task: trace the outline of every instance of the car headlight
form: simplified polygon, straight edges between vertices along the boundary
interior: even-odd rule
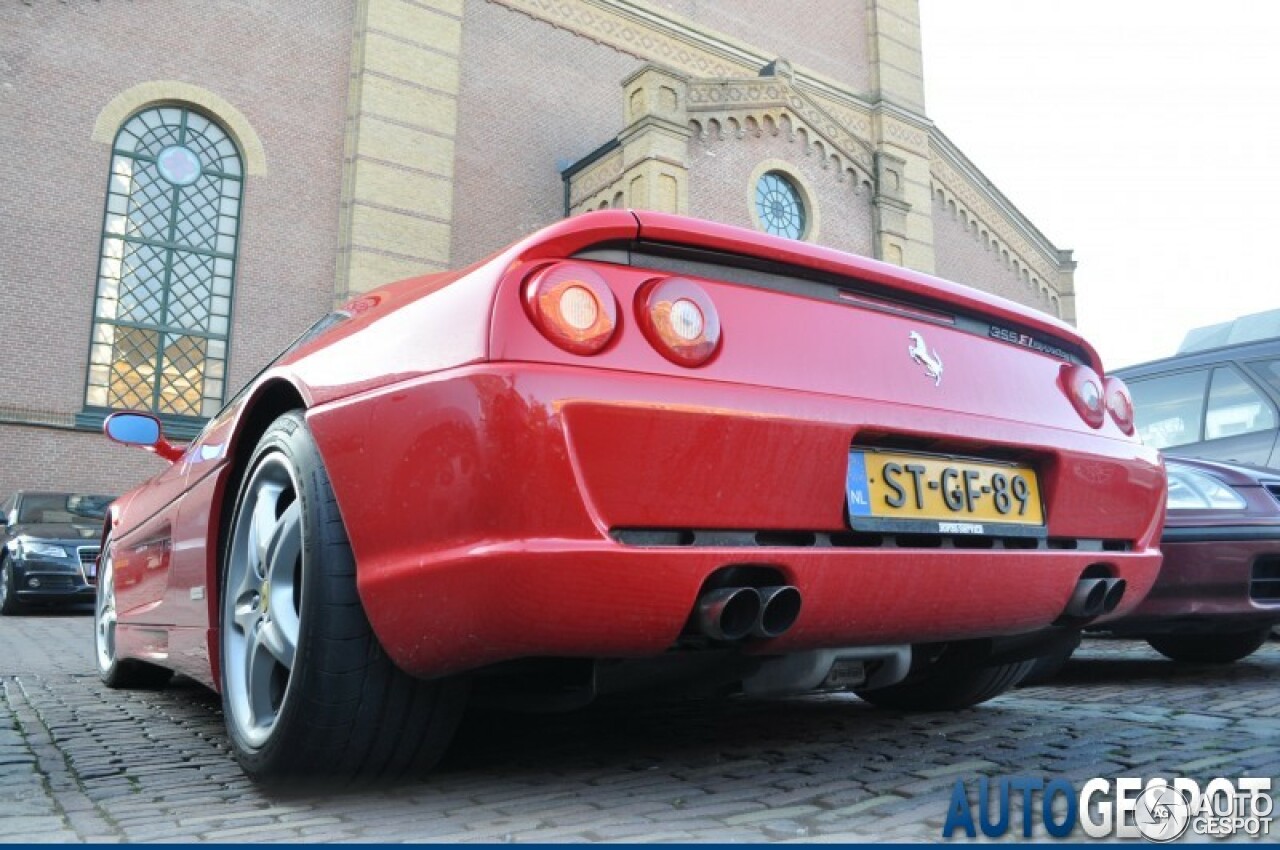
[[[1171,509],[1214,510],[1242,510],[1246,508],[1246,502],[1236,491],[1210,475],[1186,468],[1167,465],[1169,487],[1167,505]]]
[[[21,555],[26,556],[31,555],[62,559],[69,557],[67,550],[61,546],[32,540],[28,538],[19,538],[18,542]]]

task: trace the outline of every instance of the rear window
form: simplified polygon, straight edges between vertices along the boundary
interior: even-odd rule
[[[1280,393],[1280,358],[1274,359],[1254,361],[1247,364],[1250,370],[1267,385],[1273,392]]]
[[[1137,433],[1146,445],[1161,449],[1197,442],[1201,439],[1200,426],[1209,374],[1207,370],[1197,370],[1133,381],[1129,385],[1134,404]]]
[[[1211,440],[1270,430],[1276,427],[1276,416],[1269,401],[1233,369],[1225,367],[1214,368],[1205,419],[1205,430],[1204,439]]]

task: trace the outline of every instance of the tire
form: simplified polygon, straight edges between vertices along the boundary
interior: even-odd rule
[[[22,613],[25,608],[17,596],[12,567],[7,556],[0,558],[0,615],[7,616],[14,616]]]
[[[222,701],[233,752],[247,775],[263,782],[304,775],[372,779],[426,771],[440,759],[458,724],[468,695],[463,679],[416,680],[395,667],[373,633],[357,594],[355,561],[325,468],[304,418],[296,411],[281,416],[268,428],[255,449],[238,493],[222,564],[219,641]]]
[[[944,650],[925,670],[914,674],[901,683],[881,688],[856,692],[860,698],[879,707],[908,711],[949,711],[971,707],[990,700],[1016,685],[1033,666],[1034,660],[1017,661],[1012,663],[989,665],[963,651],[951,652]]]
[[[1242,632],[1153,635],[1146,638],[1150,646],[1163,655],[1176,662],[1193,663],[1228,664],[1243,659],[1257,650],[1266,642],[1270,633],[1270,626]]]
[[[1059,644],[1044,654],[1034,659],[1028,671],[1018,683],[1019,686],[1036,686],[1046,684],[1059,675],[1079,645],[1079,636],[1075,640]]]
[[[114,588],[114,572],[111,554],[111,543],[108,538],[101,554],[94,613],[94,623],[95,659],[100,679],[109,687],[115,689],[140,689],[161,687],[169,681],[173,674],[171,670],[134,659],[119,659],[116,649],[116,635],[117,615]]]

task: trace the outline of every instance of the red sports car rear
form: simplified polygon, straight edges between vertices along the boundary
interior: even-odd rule
[[[1093,594],[1121,614],[1141,600],[1156,578],[1166,482],[1157,454],[1133,438],[1132,407],[1122,383],[1103,377],[1097,355],[1068,325],[1000,299],[900,268],[786,240],[675,216],[612,211],[566,220],[465,271],[396,283],[363,297],[267,370],[186,451],[174,469],[120,502],[110,534],[110,613],[118,622],[103,674],[140,661],[188,671],[222,690],[236,752],[249,771],[264,776],[323,766],[345,772],[376,748],[366,712],[392,710],[416,730],[420,756],[374,759],[390,767],[431,760],[455,719],[465,681],[487,693],[588,696],[638,682],[764,694],[849,686],[871,701],[897,707],[958,707],[993,697],[1020,677],[1036,636],[1102,613],[1080,599]],[[160,517],[185,546],[163,551],[167,582],[146,582]],[[326,723],[356,743],[322,745],[325,760],[301,751]],[[396,669],[377,667],[382,696],[353,682],[384,649]],[[341,698],[327,699],[322,682],[340,681]],[[315,717],[297,707],[308,701],[327,707]]]

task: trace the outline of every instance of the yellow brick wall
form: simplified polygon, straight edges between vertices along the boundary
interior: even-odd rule
[[[454,161],[458,120],[458,95],[461,71],[462,0],[362,0],[356,14],[345,149],[340,241],[335,297],[338,301],[395,279],[449,268],[454,203]]]

